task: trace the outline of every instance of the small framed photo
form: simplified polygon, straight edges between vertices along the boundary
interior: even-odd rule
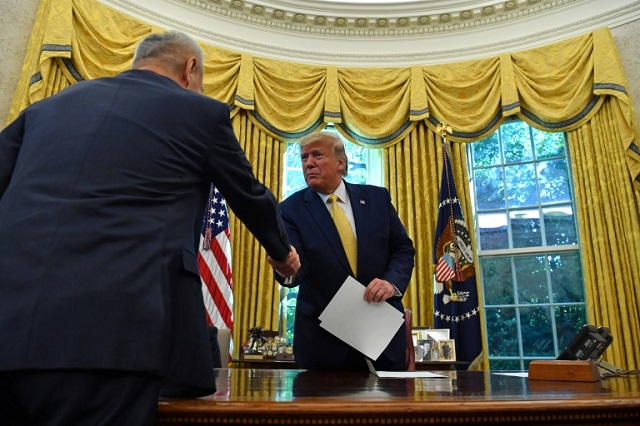
[[[432,358],[433,340],[418,340],[416,345],[414,347],[416,354],[415,358],[416,362],[431,361]]]
[[[448,329],[426,329],[423,333],[423,339],[431,339],[437,341],[446,340],[450,339],[450,330]]]
[[[417,343],[420,339],[420,332],[418,331],[412,330],[412,337],[414,348],[417,344]]]
[[[456,361],[456,357],[455,342],[453,339],[444,339],[439,341],[439,357],[441,361]]]
[[[427,339],[427,334],[426,334],[429,329],[429,327],[413,327],[412,330],[412,336],[414,339],[414,346],[417,344],[418,340],[423,340]]]

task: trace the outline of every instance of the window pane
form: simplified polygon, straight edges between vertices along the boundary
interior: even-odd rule
[[[502,168],[496,167],[491,168],[481,169],[475,170],[475,185],[477,208],[480,210],[505,209],[505,194]]]
[[[505,171],[507,192],[507,203],[510,208],[536,206],[538,205],[538,200],[536,186],[535,172],[533,164],[524,164],[505,167]]]
[[[478,224],[480,236],[480,245],[482,250],[487,250],[509,248],[509,240],[506,212],[501,213],[484,213],[478,214]]]
[[[540,198],[542,203],[559,202],[566,202],[571,200],[569,181],[569,176],[566,159],[558,160],[546,161],[538,163],[538,170],[540,193]]]
[[[549,291],[546,270],[546,260],[544,256],[528,256],[526,257],[519,257],[514,259],[516,274],[516,279],[518,290],[518,303],[522,304],[537,303],[549,303]]]
[[[555,357],[554,338],[552,331],[550,317],[550,306],[544,307],[520,308],[521,331],[523,338],[523,356],[544,356]]]
[[[556,321],[556,331],[558,338],[558,354],[564,350],[569,343],[586,322],[586,314],[584,305],[572,305],[568,306],[556,306],[554,310]]]
[[[518,334],[515,308],[486,308],[487,328],[487,335],[489,351],[489,355],[514,356],[519,356],[518,345]]]
[[[284,156],[285,163],[285,167],[290,168],[301,168],[300,152],[301,152],[299,144],[294,143],[287,144]]]
[[[509,258],[490,258],[488,259],[481,259],[482,281],[484,287],[485,305],[497,305],[512,304],[515,302],[513,289],[511,263]]]
[[[521,371],[521,363],[519,359],[514,360],[506,359],[498,359],[494,360],[489,360],[490,370],[495,371]]]
[[[581,302],[585,299],[580,258],[578,253],[558,254],[560,255],[549,256],[549,264],[554,303],[570,302],[569,303]]]
[[[504,149],[504,153],[505,163],[519,162],[524,161],[529,161],[533,159],[532,150],[532,143],[530,138],[529,127],[526,123],[519,121],[513,123],[503,124],[500,128]]]
[[[542,237],[540,227],[540,222],[539,211],[537,210],[526,210],[512,211],[510,214],[510,218],[513,243],[513,248],[534,247],[542,245]]]
[[[540,159],[559,156],[565,156],[565,142],[564,133],[547,133],[534,128],[532,128],[532,132],[535,146],[536,158]]]
[[[497,131],[490,136],[486,138],[480,143],[475,143],[471,144],[473,160],[476,167],[483,167],[500,164],[501,163],[500,150],[500,146]]]
[[[367,148],[362,147],[353,143],[345,142],[345,150],[348,160],[348,175],[345,179],[351,183],[366,184],[368,175],[367,166]]]
[[[543,214],[545,231],[546,245],[564,245],[577,244],[577,231],[572,205],[561,206],[549,207],[543,209]]]
[[[291,169],[287,171],[287,179],[284,185],[283,192],[285,198],[297,191],[306,187],[306,184],[302,170],[297,170]]]

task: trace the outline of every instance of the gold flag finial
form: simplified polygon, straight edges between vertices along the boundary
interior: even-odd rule
[[[442,137],[442,145],[445,152],[447,156],[451,159],[451,155],[449,143],[447,139],[447,134],[452,134],[452,127],[445,123],[439,123],[436,128],[436,133]]]
[[[446,139],[446,135],[448,134],[452,134],[452,130],[451,126],[450,126],[445,123],[439,123],[436,128],[436,133],[442,137],[444,139]]]

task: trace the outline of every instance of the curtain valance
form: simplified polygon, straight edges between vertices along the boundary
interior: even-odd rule
[[[489,58],[441,65],[392,68],[361,68],[309,65],[263,58],[202,44],[205,55],[205,93],[230,104],[234,114],[240,109],[248,110],[254,124],[271,136],[280,139],[295,139],[316,130],[327,122],[334,122],[347,139],[363,145],[387,147],[403,139],[423,119],[432,130],[441,121],[453,127],[452,141],[475,141],[491,134],[506,117],[517,115],[533,126],[547,131],[567,131],[579,128],[599,110],[604,96],[614,96],[619,100],[625,120],[621,123],[629,170],[636,186],[640,188],[640,151],[636,145],[639,135],[634,111],[627,92],[624,73],[610,31],[604,28],[594,32],[539,48]],[[112,75],[129,68],[136,43],[147,34],[163,30],[121,13],[94,0],[48,0],[36,18],[47,23],[33,33],[30,47],[39,46],[40,57],[28,65],[31,73],[20,84],[9,118],[14,118],[21,109],[51,93],[52,75],[59,73],[72,84],[80,80]]]

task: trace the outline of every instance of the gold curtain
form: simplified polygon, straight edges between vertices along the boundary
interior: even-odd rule
[[[582,127],[568,133],[578,218],[580,239],[589,242],[581,244],[583,271],[585,278],[587,307],[590,323],[607,325],[618,344],[606,354],[609,363],[631,370],[640,368],[638,349],[640,345],[639,324],[640,289],[637,284],[640,271],[640,201],[625,173],[623,149],[622,144],[610,144],[611,139],[622,140],[618,124],[623,113],[616,98],[609,98],[596,116]]]
[[[248,329],[258,324],[268,330],[278,330],[279,289],[273,278],[273,271],[266,261],[266,252],[244,225],[231,214],[230,223],[232,246],[232,262],[234,303],[233,307],[234,319],[234,340],[237,349],[248,337]],[[253,167],[256,177],[276,194],[280,192],[282,163],[284,152],[284,143],[276,141],[264,131],[260,129],[250,120],[246,111],[240,111],[233,117],[232,124],[241,145]]]
[[[568,132],[580,227],[579,231],[589,321],[611,327],[616,337],[611,354],[621,368],[636,368],[640,353],[640,326],[635,316],[640,308],[638,274],[640,260],[637,255],[640,189],[640,158],[638,126],[617,51],[609,30],[605,28],[539,48],[482,59],[442,65],[387,68],[364,68],[309,65],[273,60],[202,44],[205,55],[205,93],[231,105],[234,128],[259,178],[277,194],[281,193],[283,141],[299,138],[332,121],[348,141],[385,150],[385,182],[418,250],[416,269],[406,299],[418,325],[432,324],[432,243],[442,159],[434,128],[443,121],[455,130],[451,137],[456,184],[470,228],[472,224],[464,146],[490,135],[507,117],[516,115],[540,130]],[[92,0],[41,0],[9,118],[14,118],[24,107],[81,80],[111,75],[129,68],[135,44],[145,35],[162,30]],[[276,327],[278,293],[262,250],[232,215],[235,339],[237,349],[250,326]],[[599,166],[597,176],[583,164],[583,157],[609,165],[611,172]],[[613,198],[612,188],[624,192]]]

